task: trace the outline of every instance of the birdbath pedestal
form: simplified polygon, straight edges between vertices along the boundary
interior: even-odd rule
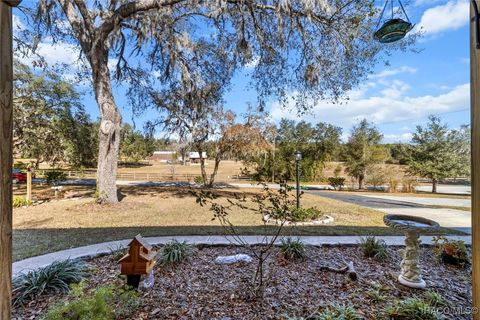
[[[420,268],[418,267],[420,251],[419,248],[420,242],[419,237],[420,233],[425,232],[434,231],[439,229],[439,224],[436,222],[425,218],[405,215],[386,215],[384,218],[384,222],[387,226],[404,231],[406,237],[405,242],[406,247],[404,253],[403,259],[401,263],[401,272],[398,278],[399,282],[404,285],[409,287],[422,289],[426,287],[426,283],[422,278]]]

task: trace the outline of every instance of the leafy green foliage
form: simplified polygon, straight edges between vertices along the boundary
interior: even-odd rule
[[[63,261],[57,261],[47,266],[18,276],[13,279],[13,303],[16,305],[23,304],[25,301],[35,299],[45,294],[53,292],[68,292],[70,284],[79,282],[87,276],[86,267],[82,262],[71,260],[65,260]]]
[[[14,195],[13,198],[12,204],[14,208],[16,208],[30,205],[31,203],[26,197],[22,196],[18,196]]]
[[[315,220],[321,217],[323,212],[319,209],[315,207],[305,208],[302,207],[298,208],[294,207],[296,208],[291,209],[291,213],[289,217],[288,216],[288,220],[295,222],[303,222]]]
[[[125,161],[130,162],[137,163],[153,153],[156,145],[154,139],[150,137],[146,136],[140,132],[134,130],[132,126],[128,124],[124,124],[122,128],[121,138],[120,145],[120,157]]]
[[[340,140],[342,129],[333,125],[326,123],[319,123],[314,126],[307,122],[303,121],[297,123],[291,120],[282,119],[274,136],[275,148],[267,153],[252,157],[247,163],[252,164],[255,168],[256,172],[255,177],[260,181],[270,180],[273,174],[277,180],[294,180],[296,173],[296,165],[294,157],[295,150],[302,151],[302,159],[300,163],[301,181],[318,181],[323,179],[322,173],[325,162],[333,160],[337,155],[340,149]]]
[[[166,244],[161,248],[159,253],[157,256],[157,260],[160,264],[165,265],[173,265],[181,262],[191,257],[196,254],[197,250],[194,246],[186,242],[187,241],[180,242],[176,240],[172,240],[172,241]]]
[[[377,239],[375,236],[360,237],[360,247],[365,257],[374,258],[380,260],[385,260],[388,256],[388,248],[385,241]]]
[[[442,123],[440,118],[435,116],[431,116],[428,123],[425,127],[417,126],[416,131],[412,138],[413,146],[409,148],[408,169],[411,174],[431,179],[433,183],[432,188],[432,192],[436,192],[436,185],[439,180],[449,177],[464,176],[469,175],[470,163],[470,135],[468,126],[464,126],[459,130],[449,130],[447,125]]]
[[[430,306],[435,307],[445,307],[449,305],[448,301],[439,293],[435,291],[429,290],[425,292],[424,297],[425,300]]]
[[[341,177],[329,177],[328,180],[329,185],[333,187],[336,190],[341,190],[343,187],[345,183],[345,178]]]
[[[91,121],[81,102],[81,96],[72,84],[65,81],[60,70],[50,69],[43,69],[39,72],[33,72],[28,66],[15,61],[14,89],[14,126],[13,130],[14,138],[14,153],[17,157],[34,158],[40,162],[45,161],[54,164],[63,161],[75,166],[91,166],[95,164],[98,136],[97,125]]]
[[[433,252],[445,263],[458,265],[465,266],[470,264],[470,259],[469,254],[464,241],[460,240],[450,240],[443,236],[436,236],[432,238],[434,245]]]
[[[45,178],[48,184],[53,185],[57,185],[61,182],[66,180],[67,178],[66,174],[65,173],[61,171],[54,170],[52,171],[46,171],[44,175],[45,175]]]
[[[387,298],[386,297],[382,292],[381,290],[377,289],[366,292],[368,293],[367,294],[367,295],[372,301],[377,302],[382,302],[386,301]]]
[[[315,320],[359,320],[363,319],[355,310],[352,306],[348,305],[333,304],[333,306],[326,309],[313,315],[310,319]]]
[[[368,169],[374,165],[385,161],[388,157],[388,150],[381,146],[380,143],[383,136],[382,135],[375,126],[364,119],[357,125],[353,127],[351,134],[346,145],[346,150],[345,154],[346,158],[346,167],[345,171],[351,176],[357,179],[359,184],[360,189],[364,189],[364,184]]]
[[[387,308],[387,313],[390,319],[397,320],[438,320],[445,319],[443,315],[437,312],[434,308],[435,306],[430,305],[427,301],[416,297],[412,297],[404,300],[397,300],[391,305]]]
[[[204,180],[202,176],[195,176],[194,179],[194,183],[198,185],[202,185],[204,184]]]
[[[305,258],[306,256],[306,248],[304,243],[299,239],[293,239],[289,237],[281,240],[280,250],[284,258],[288,260],[300,260]]]
[[[135,291],[116,288],[112,286],[106,287],[100,287],[90,291],[86,291],[84,282],[72,286],[71,294],[75,299],[66,303],[60,303],[52,308],[42,320],[62,320],[66,319],[89,320],[111,320],[120,318],[124,319],[132,316],[135,310],[139,307],[140,303],[138,295]]]

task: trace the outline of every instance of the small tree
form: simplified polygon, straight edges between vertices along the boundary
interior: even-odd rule
[[[248,249],[251,253],[256,261],[256,268],[251,286],[255,298],[262,298],[267,285],[268,269],[271,266],[267,264],[267,259],[271,256],[274,245],[281,235],[285,223],[289,220],[293,220],[295,208],[295,197],[291,191],[293,187],[289,187],[286,182],[281,182],[279,190],[271,190],[265,185],[262,193],[257,193],[249,198],[244,194],[240,196],[236,194],[234,199],[229,199],[226,205],[220,203],[215,199],[219,198],[212,191],[202,191],[197,194],[197,202],[202,206],[209,205],[215,219],[225,228],[227,235],[231,237],[234,241]],[[233,210],[244,210],[256,215],[260,215],[262,219],[264,228],[261,246],[250,246],[246,240],[238,233],[235,227],[230,220],[230,215]],[[277,224],[268,229],[267,221],[264,216],[268,216],[277,221]]]
[[[371,185],[374,189],[375,190],[382,186],[388,181],[386,171],[385,169],[378,165],[373,165],[367,169],[367,178],[366,180],[367,184]]]
[[[359,189],[364,189],[364,184],[367,172],[367,170],[376,164],[383,162],[388,157],[387,152],[383,147],[379,145],[383,136],[374,125],[369,123],[365,118],[359,124],[354,126],[350,136],[346,145],[346,172],[358,181]]]
[[[438,181],[449,177],[454,177],[460,173],[466,174],[468,172],[470,152],[469,143],[469,136],[467,127],[457,130],[449,130],[446,124],[442,123],[440,118],[435,116],[430,116],[429,121],[425,127],[417,126],[416,131],[412,138],[412,145],[409,151],[408,171],[412,174],[431,179],[432,183],[432,192],[436,194]]]

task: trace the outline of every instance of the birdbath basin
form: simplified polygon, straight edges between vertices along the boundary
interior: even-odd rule
[[[420,252],[419,247],[420,243],[419,236],[422,233],[438,230],[440,226],[437,222],[425,218],[406,215],[386,215],[384,218],[384,223],[388,226],[392,228],[404,231],[406,237],[405,242],[406,247],[404,253],[403,259],[401,263],[401,272],[398,278],[399,282],[404,285],[409,287],[422,289],[426,287],[426,282],[422,279],[420,269],[418,266]]]

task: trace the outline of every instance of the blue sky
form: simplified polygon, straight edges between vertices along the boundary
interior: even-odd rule
[[[314,122],[327,121],[343,128],[346,136],[352,125],[363,118],[373,121],[384,134],[384,142],[408,142],[416,125],[423,125],[430,114],[440,115],[453,129],[469,122],[469,0],[410,0],[406,9],[411,21],[416,24],[416,30],[422,30],[425,34],[417,46],[421,53],[397,52],[391,57],[389,66],[377,65],[373,75],[359,87],[348,94],[349,100],[337,106],[319,100],[309,115],[304,116],[303,120]],[[248,90],[248,78],[245,72],[238,72],[233,80],[231,89],[226,96],[226,107],[240,114],[245,111],[249,102],[255,105],[256,97],[254,90]],[[73,46],[66,44],[55,47],[48,43],[39,46],[40,52],[49,63],[61,62],[70,63],[78,56],[78,50]],[[267,106],[274,121],[278,122],[283,117],[298,120],[302,120],[289,110],[281,109],[278,104],[273,102]],[[116,100],[122,110],[124,121],[132,123],[132,113],[128,106],[121,88],[117,87],[115,91]],[[89,87],[83,87],[85,93],[83,100],[86,108],[93,119],[99,116],[98,108]],[[154,118],[157,114],[153,109],[135,120],[136,127],[141,129],[145,120]],[[21,22],[16,18],[17,24],[21,27]],[[382,5],[383,0],[379,0],[377,5]]]

